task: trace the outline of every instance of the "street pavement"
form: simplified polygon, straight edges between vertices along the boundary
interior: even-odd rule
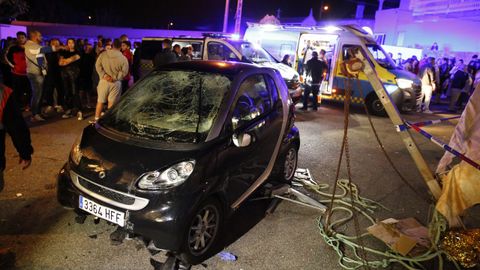
[[[115,229],[102,221],[96,225],[90,216],[82,226],[74,221],[74,213],[59,206],[56,200],[56,175],[66,160],[72,144],[88,122],[71,119],[64,120],[57,116],[45,123],[31,126],[31,133],[35,151],[32,166],[24,172],[17,166],[18,156],[7,137],[7,168],[5,172],[6,184],[5,190],[0,194],[0,248],[10,248],[16,255],[16,269],[152,269],[149,252],[137,240],[129,240],[118,246],[110,245],[109,234]],[[227,231],[232,243],[224,249],[237,256],[237,261],[224,261],[217,255],[195,269],[340,269],[337,254],[324,243],[317,227],[318,211],[283,201],[274,213],[263,218],[263,206],[249,205],[258,211],[245,211],[239,219],[228,226]],[[423,197],[416,194],[403,183],[387,163],[376,142],[365,114],[357,107],[351,114],[349,137],[350,143],[352,179],[358,185],[361,195],[381,203],[390,210],[381,210],[374,214],[375,219],[416,217],[421,223],[426,224],[431,210],[423,198],[427,196],[428,191],[405,147],[388,118],[374,117],[374,123],[389,154],[407,180]],[[318,112],[298,112],[296,122],[301,134],[301,146],[299,156],[299,167],[310,169],[316,181],[333,185],[343,131],[343,107],[339,104],[322,104]],[[432,170],[441,158],[443,151],[415,133],[414,137]],[[448,140],[457,121],[452,121],[424,128],[444,141]],[[420,121],[449,116],[445,114],[428,115],[414,113],[403,116],[411,121]],[[165,258],[161,254],[153,257],[160,261]],[[374,245],[384,249],[383,244],[377,241]],[[341,174],[344,179],[346,175],[344,169]]]

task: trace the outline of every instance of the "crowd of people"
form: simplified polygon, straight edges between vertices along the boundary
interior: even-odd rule
[[[115,39],[106,38],[99,36],[92,44],[89,39],[79,39],[69,38],[63,43],[58,38],[53,38],[44,43],[41,33],[37,31],[30,31],[28,38],[26,32],[18,32],[16,36],[1,41],[0,54],[1,74],[5,85],[13,89],[15,98],[24,111],[31,111],[31,122],[39,122],[52,115],[56,112],[62,114],[62,118],[70,118],[76,116],[78,120],[84,120],[85,109],[95,108],[95,117],[92,123],[99,119],[105,106],[109,108],[117,102],[122,94],[126,92],[131,84],[140,79],[140,61],[141,43],[135,42],[133,47],[127,36],[123,35]],[[180,61],[188,61],[193,59],[193,47],[187,47],[182,48],[177,44],[172,46],[172,40],[166,39],[163,43],[163,49],[156,54],[154,61],[154,66]],[[96,105],[93,104],[95,95],[97,99]]]
[[[415,55],[403,61],[400,54],[399,57],[395,60],[397,67],[402,68],[415,74],[421,79],[422,85],[422,99],[417,102],[417,112],[432,113],[430,109],[430,104],[432,100],[432,96],[434,96],[433,102],[439,103],[443,100],[449,100],[448,111],[453,112],[461,111],[476,87],[480,82],[480,60],[477,55],[473,55],[468,64],[464,63],[463,59],[449,58],[437,58],[424,56],[420,61]]]
[[[13,89],[13,95],[23,111],[31,111],[31,122],[38,122],[43,121],[56,112],[62,114],[62,118],[70,118],[76,116],[78,120],[84,120],[85,109],[92,108],[97,96],[95,121],[99,118],[106,103],[109,108],[127,91],[134,77],[138,80],[139,76],[134,71],[134,57],[131,49],[132,45],[127,36],[123,35],[113,40],[99,36],[93,44],[87,39],[81,39],[67,38],[64,43],[56,38],[52,38],[44,44],[42,34],[37,31],[31,31],[28,36],[25,32],[18,32],[15,38],[9,38],[2,41],[0,62],[1,66],[3,84]],[[141,46],[137,42],[136,47]]]

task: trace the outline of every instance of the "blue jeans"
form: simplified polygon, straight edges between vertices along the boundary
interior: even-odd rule
[[[27,76],[30,82],[32,88],[31,107],[32,115],[36,115],[41,113],[41,106],[43,91],[43,85],[44,79],[43,75],[39,75],[30,73],[27,73]]]

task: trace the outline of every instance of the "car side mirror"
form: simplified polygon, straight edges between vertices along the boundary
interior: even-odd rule
[[[232,139],[235,146],[240,148],[250,146],[253,141],[253,139],[251,135],[247,133],[242,133],[237,135],[236,133],[232,135]]]

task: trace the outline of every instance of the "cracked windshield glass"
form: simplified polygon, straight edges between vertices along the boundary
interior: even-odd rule
[[[110,110],[99,122],[101,126],[141,138],[161,141],[172,142],[197,143],[205,140],[215,120],[224,97],[230,89],[231,80],[224,75],[190,71],[154,71],[126,94],[119,103]]]

